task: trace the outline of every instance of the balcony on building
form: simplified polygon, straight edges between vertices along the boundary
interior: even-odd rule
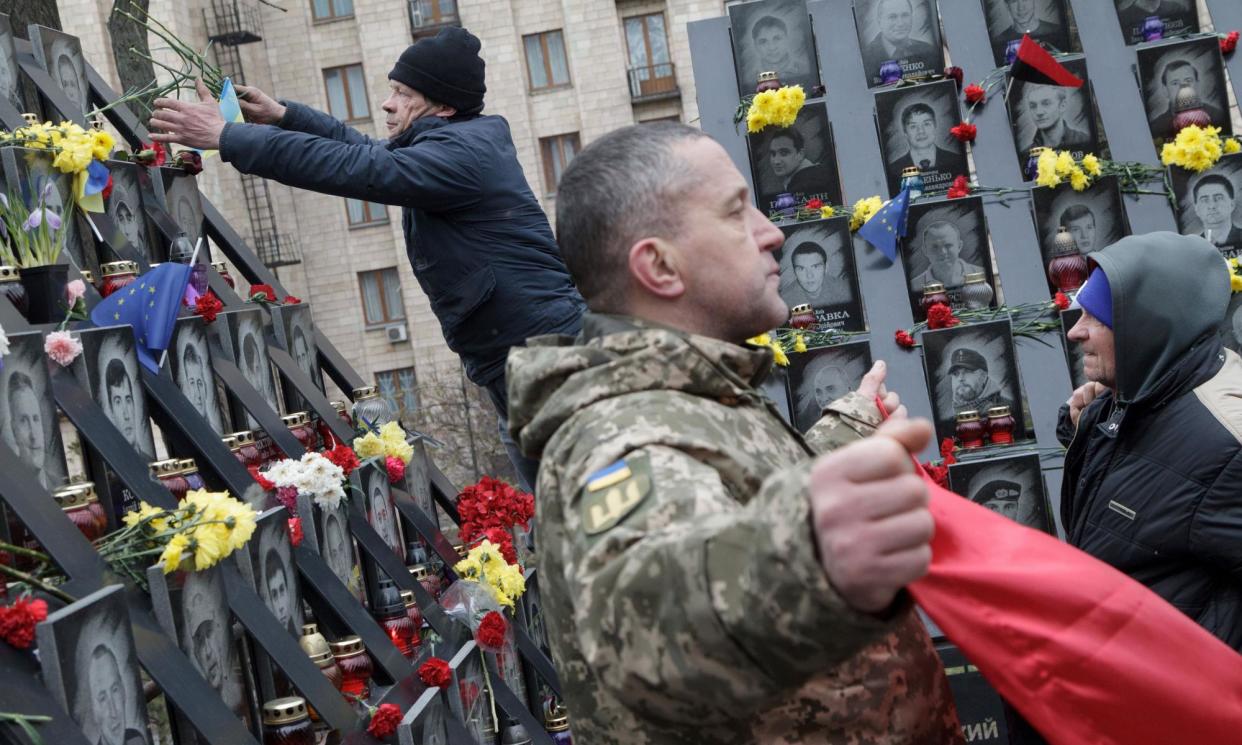
[[[227,46],[235,46],[252,43],[262,40],[261,13],[255,0],[211,0],[209,13],[204,9],[207,22],[208,37],[211,42]]]
[[[676,77],[674,63],[668,62],[629,68],[628,73],[632,103],[642,103],[679,97],[680,93]]]
[[[264,231],[253,236],[253,244],[256,252],[263,264],[269,268],[277,268],[301,263],[300,253],[290,236],[272,231]]]
[[[412,35],[414,39],[435,35],[442,29],[448,26],[460,26],[461,22],[457,7],[457,0],[408,0]]]

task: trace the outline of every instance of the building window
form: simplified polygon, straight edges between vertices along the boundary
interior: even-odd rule
[[[580,148],[580,142],[578,133],[567,134],[540,139],[544,171],[545,182],[548,194],[553,194],[556,190],[563,172]]]
[[[405,313],[399,277],[395,266],[381,270],[359,273],[359,278],[366,324],[377,325],[405,319]]]
[[[677,90],[675,71],[671,59],[667,35],[665,18],[663,12],[625,18],[624,25],[629,62],[632,97],[637,98],[670,93]]]
[[[367,120],[370,116],[362,65],[350,65],[341,67],[325,69],[323,73],[327,93],[329,113],[334,117],[343,121]]]
[[[346,199],[347,212],[350,226],[362,226],[380,224],[388,223],[388,214],[384,205],[355,199]]]
[[[387,400],[393,409],[399,412],[399,418],[403,423],[414,421],[415,416],[418,405],[417,390],[417,380],[414,367],[404,368],[376,373],[376,382],[379,394],[383,398]]]
[[[559,30],[523,36],[530,88],[534,91],[569,85],[570,79],[563,35]]]
[[[351,17],[354,15],[353,0],[312,0],[312,10],[314,20],[327,20]]]
[[[455,0],[411,0],[410,9],[412,26],[416,29],[439,26],[458,22],[458,13]]]

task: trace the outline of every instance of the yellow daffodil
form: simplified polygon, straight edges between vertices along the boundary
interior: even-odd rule
[[[172,537],[166,545],[160,559],[162,563],[162,570],[164,574],[169,574],[177,570],[181,563],[182,554],[190,547],[190,539],[183,533],[178,533]]]
[[[1099,159],[1096,155],[1088,153],[1081,160],[1081,164],[1084,171],[1089,175],[1093,177],[1097,177],[1101,175],[1102,171]]]
[[[1070,184],[1073,189],[1080,192],[1084,190],[1089,184],[1089,179],[1082,169],[1075,167],[1070,174]]]

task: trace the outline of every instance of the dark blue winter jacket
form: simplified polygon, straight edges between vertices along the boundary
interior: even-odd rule
[[[509,348],[541,334],[577,333],[585,306],[560,256],[553,233],[523,174],[507,122],[497,115],[420,119],[392,140],[374,140],[307,106],[287,101],[287,113],[278,126],[227,123],[221,136],[220,157],[242,172],[276,180],[289,186],[350,198],[400,206],[408,254],[413,271],[440,322],[448,346],[462,358],[471,381],[484,386],[502,377]]]

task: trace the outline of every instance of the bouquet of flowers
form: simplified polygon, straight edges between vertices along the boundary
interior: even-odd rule
[[[378,433],[371,431],[353,441],[354,449],[360,458],[382,457],[386,459],[390,457],[397,459],[404,465],[408,465],[413,456],[413,448],[407,441],[406,433],[397,422],[390,421],[382,426]]]
[[[297,498],[300,493],[310,496],[316,504],[326,509],[335,509],[346,496],[343,484],[346,477],[342,467],[323,455],[315,452],[307,452],[298,460],[284,459],[274,464],[261,474],[275,487],[277,498],[293,517],[297,515]]]

